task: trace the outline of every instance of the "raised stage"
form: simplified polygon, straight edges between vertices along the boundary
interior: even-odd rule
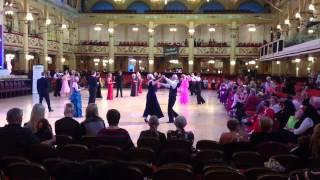
[[[202,139],[207,139],[218,140],[221,133],[227,131],[226,124],[228,117],[223,106],[218,100],[216,91],[208,90],[203,92],[203,96],[207,104],[199,105],[196,104],[196,96],[190,96],[190,103],[187,105],[180,105],[178,96],[175,108],[176,112],[186,117],[188,121],[187,130],[192,130],[195,135],[195,141]],[[120,126],[128,130],[133,141],[136,143],[139,136],[140,131],[147,129],[148,125],[143,120],[142,116],[145,105],[146,90],[144,90],[143,94],[137,97],[130,97],[130,90],[124,89],[124,98],[115,98],[111,101],[107,101],[106,99],[97,99],[96,103],[98,104],[100,116],[105,120],[106,126],[107,124],[105,115],[108,109],[112,108],[120,110],[121,115]],[[18,107],[24,109],[24,122],[28,121],[33,104],[38,103],[38,95],[28,95],[19,97],[4,99],[0,99],[0,126],[6,125],[6,112],[13,107]],[[54,129],[54,122],[63,116],[63,110],[64,106],[68,101],[68,97],[53,97],[51,92],[51,102],[54,112],[50,113],[46,112],[46,116]],[[166,133],[169,129],[175,129],[174,124],[167,124],[168,119],[167,115],[168,91],[164,89],[157,92],[158,99],[165,117],[160,120],[159,130]],[[83,111],[84,113],[88,100],[88,92],[86,89],[82,91]],[[106,92],[104,89],[101,94],[106,98]],[[82,122],[84,118],[78,118],[78,122]],[[45,101],[43,105],[47,108]]]

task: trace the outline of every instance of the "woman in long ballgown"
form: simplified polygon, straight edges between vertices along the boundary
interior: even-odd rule
[[[187,104],[189,101],[189,85],[190,77],[183,74],[181,78],[181,84],[179,88],[180,96],[180,103],[183,104]]]
[[[98,84],[96,98],[102,98],[101,89],[101,84],[102,86],[101,81],[101,79],[99,71],[96,75],[97,82]]]
[[[142,94],[142,88],[143,80],[141,75],[138,71],[137,75],[138,81],[139,82],[138,85],[138,94]]]
[[[133,73],[132,76],[131,88],[131,92],[130,96],[137,96],[137,87],[138,81],[137,77],[135,73]]]
[[[148,74],[147,76],[148,82],[148,90],[146,98],[146,104],[145,109],[143,115],[145,123],[146,122],[148,122],[147,119],[148,116],[155,115],[160,119],[160,118],[164,117],[156,95],[156,90],[160,80],[162,79],[158,79],[156,82],[152,74]]]
[[[68,96],[70,92],[69,82],[70,78],[70,76],[68,72],[69,71],[65,71],[65,73],[62,78],[62,84],[61,91],[61,95],[64,94],[66,96]]]
[[[108,89],[107,93],[108,91],[107,96],[107,100],[113,100],[113,85],[114,83],[112,78],[112,74],[110,73],[108,73],[107,82],[107,89]]]
[[[79,80],[79,75],[75,75],[74,81],[73,82],[71,86],[72,88],[72,93],[70,97],[70,100],[71,102],[74,106],[75,111],[74,113],[74,117],[82,117],[82,101],[81,97],[80,88],[78,84]]]

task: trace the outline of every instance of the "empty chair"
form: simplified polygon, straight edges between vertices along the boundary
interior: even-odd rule
[[[242,169],[246,169],[252,167],[263,167],[263,159],[261,155],[259,153],[255,152],[251,152],[245,151],[247,152],[238,152],[233,154],[232,158],[232,162],[235,166],[236,167]]]
[[[301,166],[300,162],[301,163],[300,159],[296,156],[291,154],[285,154],[281,155],[277,155],[270,157],[278,161],[286,170],[287,171],[289,171],[297,169],[301,167]]]
[[[49,159],[45,159],[42,163],[43,165],[46,169],[51,177],[56,177],[57,173],[57,166],[58,168],[59,164],[61,164],[65,162],[70,162],[70,161],[65,159],[59,158],[47,158]]]
[[[255,147],[256,151],[257,151],[261,154],[264,159],[265,160],[269,159],[271,156],[275,155],[284,154],[288,153],[290,149],[289,148],[287,145],[281,143],[275,142],[267,142],[260,144]]]
[[[56,135],[56,142],[57,148],[61,149],[62,147],[68,144],[72,144],[73,142],[73,140],[71,136],[61,135]]]
[[[268,174],[273,173],[275,172],[271,170],[272,169],[262,167],[258,167],[256,168],[250,168],[244,171],[244,175],[245,175],[247,180],[255,180],[260,176],[264,174]]]
[[[221,149],[221,147],[216,141],[208,140],[199,140],[196,144],[196,149],[199,150],[217,149]]]
[[[203,167],[202,172],[204,173],[211,170],[227,170],[236,171],[236,169],[235,169],[229,165],[225,164],[209,164],[211,165],[207,165]]]
[[[245,180],[245,176],[242,175],[236,171],[228,170],[212,170],[205,172],[204,176],[204,180],[236,180]]]
[[[87,147],[83,145],[73,144],[70,144],[66,145],[61,149],[59,153],[60,157],[65,158],[69,160],[78,161],[82,161],[88,159],[89,155],[89,152],[88,147]]]
[[[159,151],[161,147],[160,140],[157,138],[146,137],[142,138],[139,138],[137,142],[138,147],[145,147],[153,149],[156,153],[157,152]]]
[[[164,168],[159,168],[155,173],[153,177],[153,180],[193,180],[194,178],[193,172],[189,169],[185,168],[171,167],[162,167]]]
[[[190,141],[177,139],[178,140],[168,140],[166,144],[166,149],[179,149],[183,150],[187,152],[190,152],[192,147],[192,145]]]
[[[288,180],[288,176],[275,174],[264,174],[266,175],[259,176],[257,180]]]
[[[154,162],[156,155],[153,149],[147,148],[133,148],[130,153],[130,156],[132,160],[138,161],[151,162],[149,163]]]
[[[120,147],[104,145],[100,145],[95,149],[93,151],[93,157],[98,159],[109,160],[121,160],[125,159],[123,152]]]
[[[133,180],[144,180],[144,176],[141,170],[135,167],[128,167],[127,169],[128,179]]]
[[[32,163],[19,162],[11,164],[8,167],[8,176],[10,179],[19,180],[48,180],[50,179],[48,173],[44,167],[38,164]]]
[[[171,163],[190,163],[191,159],[190,154],[187,152],[183,150],[175,149],[170,149],[162,152],[160,156],[160,164]]]
[[[56,149],[51,146],[44,144],[36,144],[31,147],[29,151],[29,156],[32,160],[37,162],[41,162],[46,159],[51,158],[53,158],[57,156],[57,152]]]
[[[87,146],[89,148],[93,148],[97,146],[98,144],[96,140],[96,137],[94,136],[82,136],[80,139],[80,144]]]
[[[196,153],[196,160],[199,162],[204,164],[209,163],[219,162],[223,162],[224,156],[224,155],[223,151],[217,150],[203,150]]]
[[[153,173],[152,165],[149,163],[138,161],[129,161],[131,162],[127,162],[127,164],[128,166],[137,168],[143,173],[144,177],[146,177],[151,178]]]

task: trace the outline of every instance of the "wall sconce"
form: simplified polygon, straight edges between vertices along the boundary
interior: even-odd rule
[[[192,35],[195,33],[195,29],[192,28],[188,30],[189,34]]]
[[[230,63],[230,65],[234,66],[235,64],[236,66],[236,61],[235,60],[231,60]]]
[[[26,15],[26,20],[29,21],[33,21],[34,19],[32,13],[29,13],[29,11]]]
[[[279,65],[280,63],[280,61],[276,61],[276,64]]]
[[[114,62],[114,61],[111,57],[109,60],[109,64],[113,64]]]
[[[154,60],[150,59],[149,62],[149,64],[154,64]]]
[[[111,34],[115,33],[114,32],[114,28],[108,28],[108,32]]]
[[[50,25],[51,24],[51,20],[48,18],[47,17],[45,24],[46,25]]]
[[[188,63],[189,65],[193,65],[194,63],[194,61],[193,60],[189,60]]]

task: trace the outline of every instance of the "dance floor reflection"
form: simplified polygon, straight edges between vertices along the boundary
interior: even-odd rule
[[[177,101],[174,107],[177,113],[185,116],[188,121],[187,130],[194,132],[195,137],[195,141],[202,139],[207,139],[218,140],[221,133],[227,131],[226,124],[228,117],[222,104],[219,103],[216,92],[207,90],[202,93],[206,103],[202,105],[197,105],[196,100],[196,96],[191,96],[189,104],[185,105],[181,105],[179,102],[179,96],[177,97]],[[105,116],[108,109],[118,109],[121,114],[120,126],[128,130],[133,141],[136,143],[139,136],[139,132],[148,128],[147,124],[143,120],[142,116],[145,106],[146,90],[144,90],[143,94],[137,97],[130,97],[130,90],[124,89],[124,98],[115,98],[112,101],[106,100],[106,90],[102,91],[104,98],[96,101],[99,108],[99,114],[106,122],[106,118]],[[24,122],[28,121],[33,104],[38,103],[38,95],[33,95],[27,96],[5,99],[0,99],[0,126],[6,125],[6,112],[13,107],[18,107],[24,110]],[[53,128],[56,120],[63,117],[63,112],[64,104],[69,101],[67,97],[55,97],[51,96],[51,102],[54,112],[46,112],[46,116]],[[168,100],[168,90],[163,90],[157,91],[157,96],[161,107],[165,117],[160,120],[159,130],[166,133],[169,129],[175,129],[174,124],[168,124],[167,108]],[[83,111],[84,113],[88,102],[88,90],[82,90]],[[85,118],[77,118],[78,122],[82,122]],[[44,104],[47,109],[45,101]]]

